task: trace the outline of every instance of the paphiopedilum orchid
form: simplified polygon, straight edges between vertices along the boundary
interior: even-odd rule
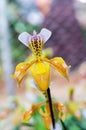
[[[52,129],[51,128],[52,120],[51,119],[51,115],[48,103],[47,104],[48,105],[46,105],[44,110],[43,111],[42,106],[46,104],[47,103],[45,102],[40,102],[42,103],[34,104],[32,105],[31,109],[28,110],[23,113],[23,122],[27,123],[35,112],[38,111],[40,115],[41,115],[44,122],[45,126],[47,129],[48,130]],[[54,102],[53,105],[54,112],[55,118],[56,120],[60,119],[63,120],[64,111],[64,107],[65,108],[63,104],[58,102]]]
[[[68,71],[69,67],[61,57],[57,57],[52,59],[44,58],[42,54],[42,50],[44,45],[50,37],[52,33],[48,29],[44,28],[37,34],[34,30],[33,35],[28,34],[30,33],[25,32],[21,33],[18,38],[23,44],[30,48],[30,50],[31,50],[34,57],[35,58],[29,61],[23,62],[17,65],[16,69],[15,70],[15,74],[14,72],[13,78],[15,78],[18,84],[20,84],[22,80],[28,72],[29,69],[31,73],[38,88],[40,90],[44,93],[47,99],[47,101],[51,101],[49,103],[50,108],[51,107],[50,111],[51,109],[51,114],[53,126],[55,125],[55,122],[53,116],[52,104],[51,100],[49,87],[50,81],[50,65],[54,67],[61,75],[67,79],[68,79]]]
[[[23,62],[17,65],[15,71],[14,75],[12,77],[16,79],[17,83],[20,84],[22,80],[28,72],[29,69],[30,71],[31,72],[34,79],[38,87],[41,91],[46,91],[48,89],[50,81],[50,65],[54,67],[61,75],[68,79],[68,69],[69,67],[61,57],[57,57],[49,60],[49,59],[42,57],[42,49],[45,42],[49,39],[51,35],[51,31],[50,31],[47,29],[43,28],[38,35],[34,30],[33,35],[28,34],[30,33],[25,32],[21,33],[18,38],[23,44],[30,48],[30,50],[31,50],[34,57],[35,58],[31,61]]]

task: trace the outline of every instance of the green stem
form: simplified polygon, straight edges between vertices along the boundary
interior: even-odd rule
[[[68,129],[63,121],[60,119],[62,125],[64,129],[64,130],[68,130]]]

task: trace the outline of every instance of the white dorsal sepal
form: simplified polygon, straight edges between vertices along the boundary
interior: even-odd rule
[[[51,31],[45,28],[44,28],[40,31],[39,35],[43,37],[44,43],[51,37],[52,33]]]
[[[31,35],[29,33],[25,32],[21,33],[18,37],[19,41],[23,43],[24,45],[28,47],[28,43],[29,44],[31,39]]]

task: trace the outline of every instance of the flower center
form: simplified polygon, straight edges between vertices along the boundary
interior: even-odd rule
[[[41,37],[37,35],[33,35],[35,36],[32,36],[31,41],[29,45],[29,47],[31,50],[36,59],[39,60],[41,59],[42,53],[43,41]]]

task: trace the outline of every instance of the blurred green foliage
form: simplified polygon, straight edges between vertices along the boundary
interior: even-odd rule
[[[65,120],[65,123],[68,129],[69,130],[86,130],[86,119],[82,118],[81,120],[77,120],[73,115],[72,117]]]

